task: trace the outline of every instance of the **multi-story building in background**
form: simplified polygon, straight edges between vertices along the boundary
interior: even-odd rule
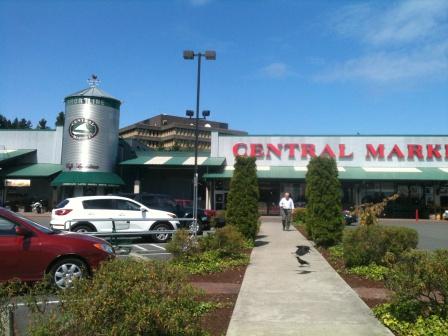
[[[163,114],[161,114],[153,117],[120,129],[119,134],[122,138],[133,144],[133,146],[142,146],[147,149],[186,150],[190,150],[194,149],[195,139],[195,119]],[[200,151],[210,151],[211,143],[211,132],[217,132],[224,135],[246,135],[248,132],[234,130],[230,130],[227,123],[205,120],[201,119],[199,122],[198,147]]]

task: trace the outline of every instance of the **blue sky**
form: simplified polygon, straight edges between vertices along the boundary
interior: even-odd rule
[[[218,60],[205,62],[203,67],[201,108],[211,110],[213,120],[228,122],[232,128],[246,130],[253,134],[427,134],[447,134],[448,112],[448,0],[381,1],[209,0],[135,1],[91,1],[0,0],[0,113],[10,117],[27,117],[35,123],[43,116],[53,125],[57,112],[63,110],[63,97],[87,86],[87,79],[93,72],[101,78],[101,88],[122,100],[121,127],[160,113],[184,115],[186,109],[195,108],[196,63],[182,59],[183,49],[205,50],[215,49]]]

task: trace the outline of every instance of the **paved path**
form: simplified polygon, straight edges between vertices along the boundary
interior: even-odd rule
[[[317,335],[322,336],[342,336],[393,335],[390,331],[374,318],[370,310],[358,296],[340,277],[314,248],[304,257],[312,266],[300,267],[292,254],[295,250],[295,245],[312,245],[297,231],[282,232],[280,223],[270,219],[264,219],[261,226],[260,238],[251,255],[251,263],[247,269],[226,336],[280,335],[309,336]]]

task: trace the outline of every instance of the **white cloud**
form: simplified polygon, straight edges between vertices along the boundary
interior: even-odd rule
[[[448,72],[448,63],[446,57],[448,50],[448,45],[435,45],[411,54],[404,54],[393,52],[382,52],[372,53],[356,58],[350,59],[327,70],[315,76],[315,80],[325,82],[358,80],[370,82],[383,83],[394,83],[405,80],[423,79],[432,79],[443,76]]]
[[[344,7],[337,12],[331,21],[333,29],[343,37],[356,39],[366,49],[360,56],[350,58],[325,69],[313,77],[315,80],[328,82],[335,81],[350,81],[354,80],[378,83],[395,83],[406,80],[431,80],[437,78],[448,79],[448,0],[409,0],[399,2],[387,7],[375,7],[368,3],[360,3]]]
[[[294,75],[293,71],[290,68],[287,64],[279,62],[275,62],[277,63],[272,63],[264,67],[260,70],[260,72],[263,76],[271,78],[279,79],[287,77]]]
[[[409,0],[407,1],[402,1],[392,7],[386,8],[381,8],[367,3],[351,5],[343,8],[336,13],[335,17],[331,20],[332,24],[340,34],[350,37],[360,38],[365,43],[377,46],[387,44],[397,44],[414,43],[423,39],[431,39],[441,33],[445,32],[448,27],[446,20],[448,16],[448,1],[444,0]]]

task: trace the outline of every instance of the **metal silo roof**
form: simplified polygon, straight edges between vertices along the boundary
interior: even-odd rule
[[[112,99],[117,101],[120,102],[120,100],[112,96],[101,89],[97,87],[90,87],[77,92],[76,92],[65,97],[65,99],[72,97],[96,97]]]

